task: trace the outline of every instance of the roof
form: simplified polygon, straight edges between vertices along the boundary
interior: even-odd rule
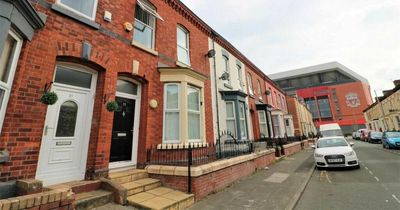
[[[400,90],[400,84],[396,85],[393,89],[389,90],[382,96],[378,97],[378,100],[377,100],[372,104],[368,106],[368,107],[363,110],[364,114],[366,112],[375,106],[380,102],[381,102],[396,92]],[[395,81],[397,81],[396,79]]]
[[[327,72],[332,70],[336,70],[345,75],[357,81],[360,81],[369,84],[368,80],[350,69],[343,65],[338,62],[334,61],[335,62],[331,62],[312,66],[290,70],[278,73],[268,75],[272,80],[276,81],[284,79],[294,78],[296,77],[310,75],[318,73]]]

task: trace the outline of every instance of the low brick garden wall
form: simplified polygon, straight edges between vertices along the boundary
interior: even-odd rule
[[[70,189],[57,189],[38,193],[16,197],[0,200],[0,210],[28,209],[29,210],[46,210],[51,209],[70,210],[75,209],[73,203],[75,199],[74,194]]]
[[[220,190],[230,185],[236,181],[249,176],[254,173],[257,169],[261,169],[275,162],[275,152],[274,148],[269,150],[265,150],[250,154],[232,158],[217,161],[207,164],[191,168],[191,179],[192,192],[195,196],[195,200],[200,200],[209,194]],[[186,192],[188,187],[187,167],[177,166],[171,166],[151,165],[146,167],[146,169],[150,177],[160,179],[164,186],[179,190]]]

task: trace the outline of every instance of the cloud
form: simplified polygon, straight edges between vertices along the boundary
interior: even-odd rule
[[[294,0],[250,0],[246,1],[232,0],[181,0],[207,23],[228,40],[268,75],[272,73],[333,61],[337,61],[355,71],[369,80],[372,90],[380,90],[393,88],[392,80],[400,78],[400,44],[399,40],[400,30],[400,1],[394,0],[334,0],[306,0],[302,1]]]

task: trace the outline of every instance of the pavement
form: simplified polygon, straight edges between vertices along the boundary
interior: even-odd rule
[[[385,210],[400,209],[400,150],[391,150],[383,149],[381,144],[374,144],[358,141],[351,141],[355,143],[354,147],[361,164],[361,169],[343,169],[315,170],[309,182],[296,206],[295,210]]]
[[[227,209],[231,210],[240,209],[264,209],[275,210],[292,209],[296,203],[307,183],[314,169],[313,149],[310,148],[288,157],[283,158],[279,161],[271,166],[267,169],[259,170],[251,176],[235,183],[219,192],[208,196],[192,206],[190,210]]]

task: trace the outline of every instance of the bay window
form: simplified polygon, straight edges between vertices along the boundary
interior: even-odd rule
[[[179,84],[166,84],[165,87],[165,91],[164,96],[165,94],[164,119],[164,141],[167,142],[179,142],[180,138],[179,133],[180,135],[180,129],[179,131],[180,123],[180,104],[179,102],[180,88]]]
[[[183,67],[160,67],[160,81],[164,83],[164,104],[163,139],[162,143],[169,144],[177,144],[200,143],[204,145],[206,141],[205,136],[205,121],[204,117],[205,107],[203,106],[204,96],[204,81],[206,81],[207,77],[189,68]]]
[[[236,136],[236,124],[235,109],[235,105],[233,101],[227,101],[226,104],[226,125],[227,131],[231,133],[235,138]]]
[[[187,95],[188,109],[187,107],[188,115],[188,136],[189,141],[200,141],[201,139],[201,120],[200,99],[200,91],[201,90],[196,87],[192,86],[188,86],[187,91]]]
[[[7,106],[10,94],[15,72],[19,56],[20,51],[22,44],[22,39],[17,36],[16,34],[11,31],[9,31],[4,44],[3,48],[0,52],[1,52],[0,57],[0,131],[3,124]]]
[[[177,29],[177,55],[178,61],[190,66],[190,62],[189,45],[189,34],[187,30],[180,26],[178,26]]]
[[[270,136],[268,134],[268,127],[267,123],[266,112],[263,110],[262,110],[258,111],[258,113],[259,125],[261,137],[266,137]]]
[[[240,132],[241,136],[240,134],[241,139],[246,139],[247,137],[247,128],[246,124],[245,109],[245,104],[241,102],[239,102],[239,118]]]

